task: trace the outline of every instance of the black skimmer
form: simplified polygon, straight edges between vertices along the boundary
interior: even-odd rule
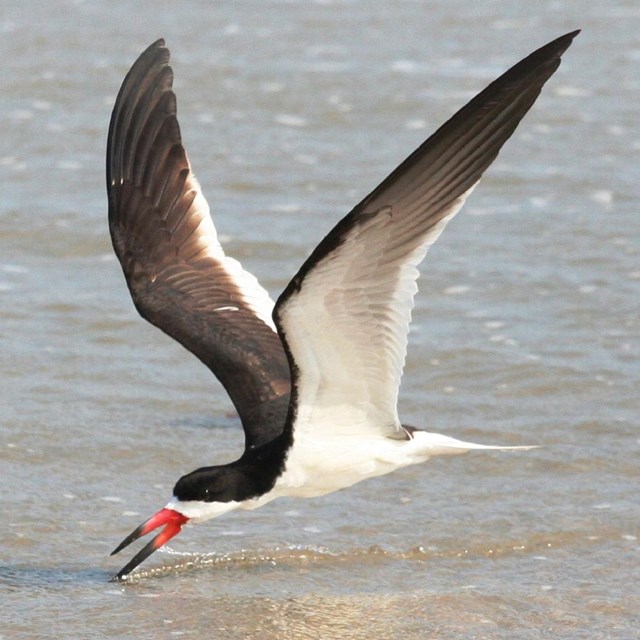
[[[180,136],[168,49],[160,39],[141,53],[124,80],[113,109],[108,136],[106,168],[111,238],[136,308],[143,317],[182,344],[212,370],[232,399],[245,432],[245,450],[238,460],[229,464],[200,468],[178,479],[170,502],[128,536],[113,553],[155,529],[165,527],[114,577],[121,580],[190,522],[200,522],[236,509],[254,509],[282,496],[317,497],[441,454],[456,454],[475,449],[508,449],[513,447],[478,445],[401,424],[397,404],[419,264],[539,95],[543,85],[558,68],[561,57],[579,31],[573,31],[543,46],[495,80],[445,123],[332,229],[314,250],[274,304],[254,276],[223,252],[205,199],[191,168]]]

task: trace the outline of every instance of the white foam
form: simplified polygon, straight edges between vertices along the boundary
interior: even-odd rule
[[[470,285],[454,285],[456,286],[451,286],[444,289],[443,293],[447,295],[458,295],[466,293],[470,290]]]
[[[299,128],[307,126],[307,120],[303,117],[292,114],[279,114],[275,116],[275,122],[282,125],[291,127],[295,127]]]

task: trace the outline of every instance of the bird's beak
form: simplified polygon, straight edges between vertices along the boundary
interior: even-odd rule
[[[134,556],[132,560],[123,567],[111,580],[116,581],[122,580],[135,568],[154,552],[165,544],[172,538],[180,532],[182,527],[190,518],[172,509],[163,508],[137,528],[118,545],[111,555],[116,554],[137,539],[166,524],[164,529]]]

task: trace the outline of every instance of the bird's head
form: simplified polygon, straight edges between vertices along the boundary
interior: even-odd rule
[[[117,581],[124,579],[142,562],[180,532],[183,526],[189,522],[195,523],[216,517],[236,508],[240,502],[255,495],[255,490],[245,470],[230,464],[219,467],[209,467],[198,469],[182,477],[175,485],[172,500],[163,508],[139,526],[121,542],[111,554],[116,554],[136,540],[156,529],[164,527],[162,531],[158,534],[144,547],[112,578]]]

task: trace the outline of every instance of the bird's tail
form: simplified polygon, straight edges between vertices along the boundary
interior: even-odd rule
[[[538,445],[522,445],[518,446],[492,445],[479,444],[461,440],[440,434],[414,429],[410,435],[412,439],[417,440],[416,444],[426,449],[430,455],[454,455],[474,450],[502,450],[506,451],[515,450],[528,450],[538,448]]]

